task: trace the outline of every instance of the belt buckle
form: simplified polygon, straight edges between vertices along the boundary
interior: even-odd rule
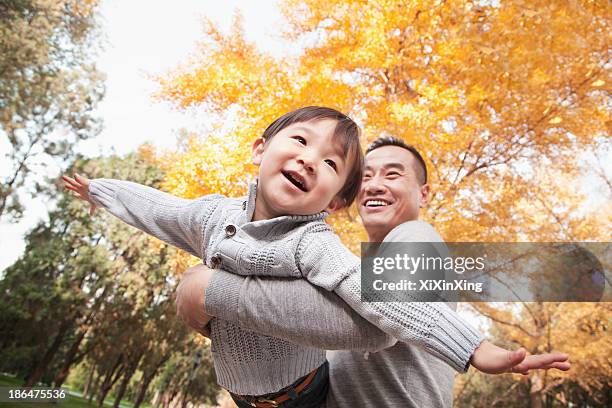
[[[256,402],[252,400],[248,400],[245,396],[235,394],[241,400],[247,403],[249,406],[257,408],[257,404]]]
[[[273,407],[277,407],[279,406],[277,402],[274,400],[272,400],[264,398],[259,398],[258,397],[257,402],[267,403],[272,404]]]

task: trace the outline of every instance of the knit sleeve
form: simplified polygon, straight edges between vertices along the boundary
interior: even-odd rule
[[[203,237],[206,223],[222,198],[220,195],[212,195],[193,200],[179,198],[152,188],[131,182],[108,179],[95,179],[90,182],[90,196],[95,203],[126,223],[135,227],[169,244],[184,250],[199,258],[203,258],[204,246]]]
[[[229,273],[220,269],[215,271],[206,290],[205,303],[206,311],[212,316],[237,323],[242,327],[265,335],[277,337],[300,345],[328,350],[353,350],[376,351],[392,346],[396,340],[361,317],[337,296],[302,279],[287,279],[255,276],[246,278]]]
[[[304,236],[300,245],[300,268],[305,277],[313,284],[334,292],[346,302],[350,307],[367,320],[385,332],[401,341],[417,345],[443,360],[458,372],[466,372],[469,360],[474,351],[483,340],[483,336],[468,324],[455,312],[444,303],[428,302],[395,302],[384,297],[388,294],[373,291],[367,294],[367,298],[374,301],[362,301],[360,272],[360,260],[342,245],[338,237],[328,230]]]

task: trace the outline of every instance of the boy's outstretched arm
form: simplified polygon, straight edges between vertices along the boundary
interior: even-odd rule
[[[204,239],[204,228],[210,217],[223,197],[219,195],[206,196],[193,200],[182,199],[149,187],[126,181],[107,179],[100,179],[90,180],[79,174],[73,178],[62,176],[68,190],[74,191],[77,197],[91,203],[91,214],[95,211],[96,207],[102,207],[123,221],[169,244],[184,250],[200,258],[204,257],[205,244]]]
[[[422,347],[433,355],[437,356],[459,372],[465,372],[471,363],[476,368],[486,373],[498,373],[512,371],[521,373],[537,368],[550,368],[569,369],[566,355],[559,353],[547,354],[525,358],[525,350],[511,352],[484,341],[483,335],[473,328],[462,318],[445,304],[440,302],[408,301],[404,298],[399,299],[390,292],[375,291],[371,289],[363,294],[369,301],[362,300],[360,260],[343,246],[335,234],[323,231],[309,236],[301,242],[298,251],[302,255],[300,261],[300,269],[310,282],[335,293],[360,315],[387,333],[401,341]]]

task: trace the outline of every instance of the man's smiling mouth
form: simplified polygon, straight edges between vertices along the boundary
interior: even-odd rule
[[[391,203],[387,202],[389,201],[378,199],[375,200],[373,199],[369,200],[366,200],[364,204],[365,207],[381,207],[390,205]]]
[[[299,189],[302,191],[307,192],[306,184],[304,179],[299,173],[292,171],[284,171],[284,170],[280,172],[294,185]]]

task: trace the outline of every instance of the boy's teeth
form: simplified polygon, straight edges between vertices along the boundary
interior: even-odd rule
[[[305,191],[305,188],[303,183],[299,179],[295,178],[292,174],[288,173],[285,173],[286,177],[301,189],[301,190]]]
[[[303,185],[300,180],[297,180],[299,179],[292,177],[294,176],[290,176],[293,181],[297,184],[303,187]]]
[[[386,206],[389,204],[385,202],[380,200],[370,200],[366,202],[366,206],[368,207],[381,206]]]

